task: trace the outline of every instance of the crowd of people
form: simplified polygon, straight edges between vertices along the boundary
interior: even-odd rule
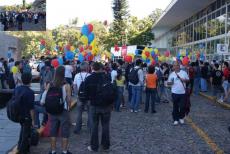
[[[0,23],[4,26],[2,26],[4,31],[8,31],[10,29],[16,29],[20,31],[23,30],[23,23],[30,23],[34,22],[34,24],[38,24],[40,20],[44,19],[46,18],[46,14],[41,12],[28,12],[30,11],[24,12],[7,11],[5,12],[0,12]]]
[[[149,66],[140,59],[136,59],[134,63],[128,63],[121,60],[107,62],[79,62],[69,61],[64,58],[64,65],[53,68],[51,58],[41,56],[41,62],[36,69],[40,74],[40,82],[41,96],[39,101],[34,102],[34,92],[29,88],[32,77],[31,69],[29,65],[29,61],[24,58],[20,61],[8,60],[0,59],[0,70],[1,88],[15,88],[14,94],[23,96],[22,106],[23,120],[21,122],[21,127],[20,138],[18,144],[18,149],[19,153],[25,154],[29,152],[28,139],[31,126],[38,128],[46,125],[50,118],[50,126],[51,148],[50,154],[56,154],[56,139],[60,127],[62,140],[62,154],[71,154],[68,148],[68,139],[70,135],[70,113],[71,99],[73,95],[78,96],[76,120],[76,125],[74,129],[74,134],[80,134],[82,127],[82,113],[86,110],[88,114],[87,126],[90,134],[90,142],[88,148],[89,151],[98,151],[99,147],[98,134],[98,126],[100,121],[102,126],[102,135],[101,146],[104,151],[108,151],[110,147],[110,125],[111,111],[118,112],[122,112],[121,108],[126,108],[132,113],[142,112],[141,107],[143,101],[144,107],[143,112],[153,114],[157,113],[155,103],[164,103],[173,102],[173,109],[172,113],[173,125],[184,124],[184,118],[188,113],[185,102],[187,95],[187,89],[190,88],[190,93],[195,95],[201,92],[207,92],[210,88],[219,102],[227,102],[230,92],[230,75],[228,62],[218,63],[217,61],[207,62],[200,61],[192,62],[187,66],[183,66],[178,60],[171,64],[167,63],[159,63]],[[43,114],[42,122],[40,123],[39,114]],[[128,100],[124,98],[127,90]],[[18,71],[11,71],[13,66]],[[9,86],[13,79],[13,87]],[[57,102],[55,107],[55,103],[51,104],[50,102]]]

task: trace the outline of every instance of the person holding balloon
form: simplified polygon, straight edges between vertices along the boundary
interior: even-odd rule
[[[22,85],[21,75],[22,63],[20,61],[16,61],[15,63],[15,67],[13,67],[11,71],[13,72],[13,75],[15,84],[15,88]]]

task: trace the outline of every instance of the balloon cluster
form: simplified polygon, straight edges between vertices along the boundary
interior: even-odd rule
[[[61,56],[57,58],[52,60],[51,63],[51,65],[55,68],[56,68],[61,65],[63,65],[63,58]]]
[[[95,33],[94,35],[93,30],[94,28],[92,24],[87,24],[89,25],[83,25],[82,29],[81,30],[82,35],[80,39],[80,40],[83,44],[83,46],[80,46],[79,49],[80,53],[78,55],[78,59],[80,62],[87,61],[92,61],[95,55],[97,55],[99,50],[97,46],[97,43],[95,37]]]
[[[142,50],[142,54],[141,57],[142,55],[142,60],[148,64],[152,64],[155,65],[159,60],[159,53],[158,49],[156,49],[145,47],[143,51]],[[137,50],[136,52],[138,52]]]

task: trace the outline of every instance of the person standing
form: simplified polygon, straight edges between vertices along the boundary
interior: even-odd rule
[[[139,109],[138,109],[140,101],[140,96],[142,91],[141,86],[142,86],[144,81],[144,77],[143,70],[141,68],[142,61],[141,59],[137,59],[136,61],[136,65],[131,71],[129,77],[129,81],[132,88],[132,92],[131,107],[131,112],[133,112],[137,113]],[[136,80],[135,82],[133,81]]]
[[[23,30],[23,26],[24,18],[22,14],[23,13],[19,13],[19,14],[16,19],[18,23],[18,30],[21,31]]]
[[[13,75],[15,86],[16,87],[23,85],[22,84],[21,76],[22,74],[21,75],[22,63],[20,61],[16,61],[15,64],[15,65],[17,69],[17,70]]]
[[[117,76],[115,82],[116,82],[117,90],[117,98],[115,102],[115,110],[116,112],[120,112],[120,107],[122,103],[123,99],[124,88],[125,84],[125,78],[122,74],[122,70],[120,69],[118,69],[117,72]]]
[[[98,151],[99,147],[98,133],[98,128],[99,122],[100,120],[102,127],[102,135],[101,144],[104,151],[108,151],[110,147],[110,120],[111,116],[112,104],[114,102],[108,102],[101,98],[102,94],[102,89],[101,89],[105,84],[111,84],[111,81],[110,81],[108,76],[103,71],[103,67],[101,63],[97,62],[94,62],[92,66],[92,70],[93,70],[92,74],[86,78],[85,82],[86,90],[86,95],[87,95],[90,102],[90,113],[92,120],[92,124],[90,142],[90,146],[88,146],[88,150],[91,151]],[[104,90],[103,88],[103,94],[105,91]]]
[[[49,84],[47,84],[46,89],[42,95],[41,104],[45,106],[46,108],[47,113],[49,113],[50,119],[50,126],[51,146],[51,150],[48,154],[56,154],[56,139],[58,135],[58,130],[60,129],[61,130],[62,144],[62,154],[72,154],[72,153],[68,151],[68,140],[70,133],[70,119],[69,108],[71,104],[71,90],[69,84],[65,84],[65,67],[63,66],[59,66],[55,71],[53,82]],[[60,99],[61,99],[63,105],[61,111],[59,110],[54,110],[60,107],[56,106],[58,104],[60,105]],[[56,103],[58,97],[56,96],[60,96],[60,98]],[[52,108],[47,107],[51,105],[52,105]],[[50,100],[56,100],[54,101],[48,101]],[[52,104],[56,104],[55,105],[54,107]],[[55,113],[57,114],[52,114]]]
[[[172,114],[174,122],[173,124],[177,126],[179,121],[182,124],[184,124],[185,110],[185,101],[186,93],[185,88],[186,84],[189,80],[188,74],[185,71],[181,70],[180,69],[180,65],[178,62],[174,62],[174,66],[173,64],[174,70],[170,75],[168,79],[168,85],[170,85],[172,86],[171,90],[172,94],[173,106],[173,110]]]
[[[21,97],[20,108],[21,119],[20,123],[21,127],[18,144],[17,148],[18,152],[18,154],[29,154],[30,144],[29,140],[32,126],[34,126],[34,93],[30,88],[30,84],[32,79],[32,75],[29,73],[23,73],[21,77],[23,85],[19,86],[16,89],[15,87],[14,95],[19,96]]]
[[[0,61],[0,78],[2,90],[3,89],[7,88],[5,86],[5,76],[6,72],[3,64],[4,60],[4,58],[1,58]]]
[[[197,94],[195,95],[199,94],[200,90],[200,84],[201,72],[200,67],[198,59],[195,63],[194,72],[195,76],[194,77],[194,94]]]
[[[153,72],[155,72],[155,70],[154,66],[149,66],[148,71],[148,73],[146,75],[146,80],[145,78],[146,86],[146,96],[145,109],[145,113],[148,113],[149,107],[149,103],[151,97],[151,113],[156,113],[155,108],[155,99],[157,88],[156,90],[157,86],[157,75]]]
[[[91,124],[89,112],[89,105],[87,100],[83,100],[81,101],[78,97],[77,110],[77,116],[76,125],[74,131],[75,134],[79,134],[81,130],[82,126],[82,114],[85,108],[85,105],[87,108],[88,116],[88,120],[87,125],[89,129],[91,128]],[[80,64],[80,68],[81,72],[80,72],[75,75],[74,81],[73,85],[74,84],[75,93],[80,93],[78,92],[80,87],[80,86],[83,81],[85,81],[86,77],[88,77],[90,75],[89,70],[89,64],[86,62],[84,62]]]
[[[222,86],[224,89],[224,97],[223,102],[227,101],[228,97],[229,83],[230,75],[229,66],[228,62],[224,62],[223,69],[224,80]]]
[[[207,85],[208,73],[208,69],[207,64],[202,61],[200,62],[201,64],[201,77],[200,82],[201,92],[207,92]]]

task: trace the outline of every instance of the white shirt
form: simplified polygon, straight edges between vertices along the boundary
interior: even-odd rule
[[[4,74],[5,72],[5,70],[2,62],[0,62],[0,74]]]
[[[184,87],[186,87],[186,84],[184,83],[182,84],[181,80],[178,78],[175,72],[173,72],[169,75],[168,82],[173,82],[172,89],[171,87],[171,92],[175,94],[185,94],[185,90]],[[179,73],[177,73],[180,78],[189,80],[188,74],[184,71],[182,70],[181,69]],[[184,86],[182,85],[184,84]]]
[[[65,65],[65,77],[68,78],[72,78],[73,67],[70,65]]]
[[[116,80],[117,75],[117,71],[116,70],[112,70],[111,75],[111,81],[112,83],[115,79]]]
[[[66,99],[67,99],[67,95],[65,87],[65,84],[62,88],[63,99],[64,103],[64,109],[68,110],[68,107]],[[46,96],[48,91],[46,90],[45,90],[42,95],[41,102],[40,100],[42,106],[43,105],[45,104]]]
[[[89,76],[91,74],[86,72],[85,72],[81,72],[77,74],[76,73],[73,84],[76,85],[77,85],[77,89],[79,89],[81,82],[85,80],[85,78]]]

